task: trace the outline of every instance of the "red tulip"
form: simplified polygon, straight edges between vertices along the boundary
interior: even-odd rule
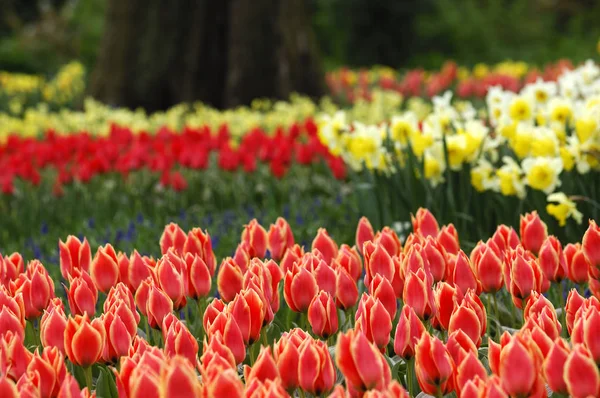
[[[369,242],[366,242],[363,251],[366,275],[365,276],[365,285],[370,285],[371,280],[376,274],[380,274],[385,278],[391,281],[394,279],[395,267],[392,258],[387,251],[382,245]]]
[[[566,262],[568,278],[575,283],[582,284],[588,281],[588,272],[591,266],[590,263],[582,249],[581,244],[578,243],[574,244],[570,243],[565,246],[564,251]]]
[[[419,269],[416,273],[411,271],[407,276],[403,292],[403,298],[404,304],[412,307],[421,320],[426,320],[435,315],[436,310],[433,291],[429,282],[429,279],[423,269]]]
[[[95,285],[101,292],[106,293],[119,281],[119,268],[117,255],[112,245],[108,244],[99,248],[90,266],[90,274]]]
[[[0,370],[4,375],[8,375],[12,380],[17,381],[25,372],[32,358],[32,354],[24,345],[23,336],[9,331],[1,336],[0,341]]]
[[[477,380],[486,381],[488,376],[486,370],[483,365],[479,360],[476,353],[468,352],[463,360],[457,365],[455,375],[454,383],[458,396],[464,396],[464,388],[467,382]]]
[[[220,266],[217,278],[217,286],[220,296],[227,302],[231,301],[242,288],[243,284],[243,275],[241,270],[238,265],[234,262],[232,258],[229,257],[224,259]]]
[[[44,312],[40,322],[40,338],[41,342],[44,347],[57,347],[61,353],[65,354],[64,341],[64,333],[66,328],[67,320],[66,316],[63,310],[58,307],[52,307],[51,309]]]
[[[220,333],[213,334],[215,335],[210,336],[208,344],[205,342],[203,348],[203,353],[200,359],[201,366],[200,367],[200,371],[204,380],[207,381],[212,378],[210,374],[215,367],[221,367],[224,369],[230,368],[231,369],[236,369],[236,365],[235,358],[231,350],[226,346]]]
[[[359,303],[355,318],[355,327],[357,331],[362,331],[370,342],[374,343],[383,353],[389,341],[392,326],[392,321],[390,315],[385,308],[379,299],[375,298],[364,293]]]
[[[578,321],[579,323],[583,323],[583,342],[588,349],[592,357],[596,363],[600,363],[600,336],[598,333],[600,326],[600,311],[595,307],[590,307],[582,316]],[[573,341],[576,339],[574,332]]]
[[[353,277],[355,281],[358,281],[362,273],[363,268],[360,256],[355,247],[351,247],[345,244],[342,244],[335,259],[333,263],[335,269],[342,267]]]
[[[280,263],[280,267],[284,275],[288,272],[287,271],[292,269],[294,263],[300,260],[305,254],[303,248],[297,244],[295,244],[290,248],[286,251]]]
[[[4,376],[0,377],[0,396],[7,398],[17,398],[19,397],[17,388],[15,383],[9,379],[5,374]]]
[[[499,249],[501,253],[505,254],[504,253],[519,246],[521,242],[515,230],[511,227],[505,225],[501,225],[497,227],[497,228],[491,239],[495,243]]]
[[[530,338],[520,335],[506,338],[503,335],[504,340],[497,363],[493,368],[491,359],[492,355],[492,344],[490,344],[490,365],[493,371],[500,377],[504,390],[511,396],[538,396],[535,394],[545,390],[542,376],[541,378],[543,357],[536,343]],[[520,369],[516,373],[515,369]]]
[[[397,310],[397,301],[394,290],[392,286],[391,282],[384,278],[378,273],[373,279],[369,288],[369,293],[375,298],[379,299],[382,303],[389,314],[391,319],[395,318]]]
[[[576,314],[583,304],[585,300],[577,291],[576,289],[571,289],[568,295],[565,306],[567,330],[570,336],[575,322]]]
[[[80,389],[79,385],[76,379],[71,374],[67,373],[64,380],[61,385],[57,397],[60,398],[71,398],[76,397],[85,398],[89,398],[95,395],[91,394],[87,388]]]
[[[354,306],[358,300],[358,288],[356,282],[350,274],[342,267],[337,269],[336,278],[336,290],[335,294],[337,306],[344,310],[346,310]]]
[[[432,236],[436,237],[438,235],[439,227],[437,221],[433,215],[428,210],[420,207],[417,211],[416,216],[411,215],[411,218],[414,232],[423,236],[423,237]]]
[[[51,348],[49,347],[44,349],[41,355],[36,352],[33,357],[27,368],[27,372],[35,372],[39,373],[40,379],[40,388],[41,396],[46,397],[56,396],[58,394],[60,387],[66,376],[67,372],[63,355],[57,348]]]
[[[262,347],[254,365],[250,368],[247,364],[244,368],[244,378],[247,384],[251,383],[255,379],[264,382],[268,380],[276,380],[279,376],[279,372],[276,364],[273,358],[270,347]]]
[[[475,310],[463,300],[463,301],[454,311],[451,316],[448,329],[448,332],[451,333],[457,330],[461,330],[467,334],[478,348],[481,343],[481,337],[485,332]]]
[[[221,300],[217,299],[212,299],[209,303],[203,314],[203,327],[207,332],[209,324],[213,323],[216,318],[219,314],[227,309],[227,305]]]
[[[103,306],[104,312],[110,311],[112,307],[120,307],[122,303],[128,311],[128,315],[130,330],[132,334],[136,334],[137,326],[140,320],[140,316],[136,308],[136,303],[132,293],[125,284],[120,282],[110,290],[105,301]],[[119,314],[123,317],[122,313]]]
[[[77,276],[71,279],[70,280],[70,288],[66,288],[67,296],[71,313],[78,315],[83,315],[83,313],[87,312],[89,316],[94,316],[96,309],[96,303],[98,298],[98,294],[96,286],[89,275],[84,271],[76,271]]]
[[[513,297],[513,302],[517,307],[522,308],[524,302],[534,291],[541,292],[542,288],[543,275],[536,260],[520,253],[516,250],[507,254],[507,258],[504,264],[505,279],[509,291]]]
[[[374,344],[370,343],[364,333],[360,331],[350,329],[345,333],[338,334],[335,358],[337,367],[345,377],[347,387],[359,391],[365,391],[373,388],[380,389],[389,384],[391,378],[390,369],[384,357]]]
[[[445,279],[447,272],[447,268],[446,251],[443,246],[439,244],[437,240],[431,236],[427,236],[423,249],[426,261],[429,265],[429,269],[433,277],[435,283]]]
[[[278,370],[282,380],[283,387],[289,391],[296,389],[299,385],[298,368],[299,363],[300,347],[304,341],[311,338],[302,329],[296,328],[288,332],[284,332],[279,340],[275,343],[273,351]]]
[[[67,356],[72,363],[84,367],[88,367],[100,360],[103,350],[106,333],[103,325],[101,319],[95,319],[91,322],[86,313],[82,316],[78,315],[74,317],[69,317],[67,323],[64,336],[64,345]]]
[[[170,397],[178,395],[184,397],[200,397],[202,389],[196,373],[193,366],[189,364],[183,357],[175,356],[170,359],[161,373],[161,380],[159,388],[160,397]]]
[[[181,255],[183,255],[184,251],[184,247],[186,240],[186,235],[184,231],[175,223],[169,223],[164,229],[159,242],[161,249],[161,254],[166,254],[169,248],[173,248],[175,251]]]
[[[173,311],[173,303],[167,294],[154,284],[152,284],[149,289],[146,307],[147,316],[149,325],[153,328],[158,329],[162,326],[162,322],[165,316]]]
[[[388,227],[384,227],[381,231],[376,234],[373,241],[374,243],[382,245],[391,256],[399,255],[402,251],[402,246],[400,240],[397,235],[395,231]]]
[[[243,241],[238,244],[238,245],[234,254],[233,259],[234,261],[244,273],[248,266],[251,259],[249,252],[249,247],[247,242]]]
[[[119,271],[119,283],[123,283],[126,286],[130,286],[129,277],[129,257],[122,252],[118,252],[117,256]]]
[[[236,295],[233,301],[229,303],[228,310],[233,316],[240,329],[245,343],[250,344],[258,340],[262,329],[265,313],[263,309],[265,305],[256,291],[252,289],[245,289]]]
[[[260,225],[256,219],[252,219],[248,224],[244,226],[244,229],[242,233],[241,240],[248,243],[249,253],[251,258],[255,257],[264,258],[266,253],[268,238],[267,233],[264,228]]]
[[[361,217],[357,226],[355,241],[356,242],[356,246],[361,254],[363,254],[362,250],[365,242],[369,241],[373,241],[374,237],[374,231],[369,221],[366,217]]]
[[[196,365],[199,347],[195,337],[190,332],[184,323],[177,319],[175,319],[167,329],[165,324],[163,327],[163,334],[165,335],[164,342],[164,350],[167,355],[171,357],[178,355],[185,357],[189,361],[192,366]],[[166,327],[166,332],[164,331]]]
[[[68,280],[74,269],[82,270],[88,273],[91,261],[91,252],[89,244],[85,237],[82,242],[76,237],[70,234],[64,244],[61,239],[59,242],[60,267],[63,278]]]
[[[453,286],[446,282],[437,283],[434,293],[434,300],[436,309],[435,318],[432,319],[432,325],[438,329],[447,330],[449,325],[451,315],[458,304],[462,301],[463,295],[459,287],[457,286]]]
[[[8,333],[13,333],[23,338],[25,334],[25,330],[20,317],[12,312],[6,305],[0,309],[0,336],[4,335]]]
[[[479,242],[477,246],[471,254],[471,263],[475,272],[476,278],[480,281],[483,291],[487,293],[494,293],[500,290],[504,283],[503,279],[501,254],[497,246],[491,239],[487,243]]]
[[[544,242],[541,247],[538,255],[540,267],[545,277],[551,282],[561,282],[567,275],[566,258],[563,252],[561,243],[555,236],[549,236]]]
[[[245,397],[254,397],[285,398],[289,396],[289,395],[284,389],[279,379],[261,381],[257,379],[253,379],[247,386],[245,393]]]
[[[326,339],[337,332],[338,328],[338,320],[337,309],[335,305],[334,300],[330,294],[324,291],[320,291],[312,300],[308,308],[308,320],[315,335]]]
[[[33,260],[28,264],[26,273],[20,274],[16,280],[10,282],[10,289],[13,295],[22,294],[23,300],[25,307],[25,317],[28,319],[34,319],[39,317],[47,306],[51,299],[55,297],[54,292],[54,284],[43,265],[37,260]]]
[[[449,273],[448,278],[452,283],[460,288],[463,293],[470,289],[474,290],[476,294],[480,294],[482,290],[482,286],[475,273],[472,267],[469,259],[462,250],[455,256],[450,255],[448,259],[448,269]]]
[[[447,226],[443,226],[440,230],[437,236],[437,240],[440,245],[445,249],[447,253],[452,254],[457,254],[460,249],[458,234],[453,224],[448,224]]]
[[[26,316],[25,306],[22,294],[18,293],[13,297],[6,287],[0,285],[0,309],[6,307],[19,321],[22,327],[25,328],[26,324],[25,316]],[[53,303],[56,298],[49,302],[48,308],[51,308]]]
[[[156,280],[162,291],[172,300],[174,309],[178,310],[185,306],[186,302],[186,291],[189,284],[187,266],[184,260],[171,248],[158,262],[155,269]]]
[[[244,386],[236,371],[230,369],[219,374],[211,383],[207,385],[208,395],[210,397],[223,397],[240,398],[244,397]]]
[[[24,268],[24,262],[22,256],[18,253],[14,253],[9,256],[2,257],[0,253],[0,283],[8,288],[10,281],[11,281],[16,279],[18,275],[22,273]]]
[[[331,262],[337,255],[338,251],[338,247],[334,240],[332,239],[324,228],[319,228],[317,234],[312,243],[312,249],[318,249],[323,256],[323,258],[327,264],[331,264]]]
[[[595,220],[590,220],[588,228],[585,233],[582,240],[582,249],[590,263],[594,267],[598,267],[600,264],[600,227],[596,224]]]
[[[216,259],[212,247],[212,242],[208,232],[204,232],[199,228],[193,228],[188,234],[183,249],[183,253],[189,253],[200,256],[207,266],[210,272],[211,276],[214,275],[216,264]]]
[[[127,327],[126,324],[116,311],[116,307],[113,307],[112,311],[106,312],[100,317],[105,331],[105,336],[104,347],[102,355],[103,360],[107,362],[115,362],[122,356],[128,355],[134,336]]]
[[[20,397],[25,398],[34,398],[41,397],[41,387],[40,389],[42,383],[40,374],[36,371],[26,373],[21,377],[17,383],[17,387]]]
[[[128,275],[127,277],[128,285],[132,291],[136,292],[142,282],[144,280],[151,276],[151,269],[146,258],[142,257],[135,249],[129,258],[128,269]]]
[[[271,224],[267,236],[267,245],[273,259],[277,261],[283,258],[286,251],[294,245],[294,237],[289,224],[284,218],[278,217],[275,224]]]
[[[323,260],[321,260],[316,267],[312,271],[318,286],[319,286],[319,290],[324,290],[331,294],[335,294],[336,282],[336,274],[335,269]]]
[[[546,239],[548,235],[547,232],[547,226],[541,219],[536,211],[521,216],[520,221],[520,231],[521,241],[524,248],[536,254],[538,253],[543,243]]]
[[[570,348],[566,340],[559,338],[554,343],[544,361],[544,372],[546,381],[553,392],[566,395],[567,393],[567,386],[565,382],[564,373],[565,364],[570,352]]]
[[[600,375],[597,366],[594,362],[589,351],[583,345],[578,345],[572,350],[564,364],[564,377],[569,395],[574,398],[582,398],[600,395]]]
[[[458,363],[460,364],[469,353],[473,353],[477,356],[478,350],[470,337],[463,331],[459,329],[449,334],[447,342],[446,347],[455,364]]]
[[[418,382],[423,392],[434,396],[444,395],[450,392],[452,384],[452,378],[454,363],[444,344],[437,338],[432,336],[427,333],[423,333],[415,348],[415,369]]]
[[[236,364],[242,363],[246,355],[246,347],[245,347],[241,331],[234,317],[226,311],[219,313],[212,321],[207,320],[206,313],[204,319],[205,329],[209,338],[219,332],[223,337],[223,341],[232,352],[235,358]]]
[[[416,272],[420,269],[424,270],[428,276],[429,284],[433,284],[434,281],[433,276],[430,271],[428,260],[422,244],[420,243],[415,243],[409,248],[403,256],[400,271],[402,275],[402,279],[405,279],[409,272]]]
[[[306,312],[312,300],[318,294],[318,287],[317,282],[312,273],[305,268],[297,266],[294,266],[292,271],[287,271],[284,281],[284,297],[286,302],[292,311],[299,312]]]
[[[534,292],[529,299],[524,310],[524,318],[527,319],[531,318],[532,319],[546,332],[553,342],[559,336],[562,328],[553,305],[546,297],[536,292]]]
[[[417,342],[425,331],[425,327],[412,308],[408,306],[404,306],[401,312],[394,338],[394,352],[399,356],[406,360],[411,359],[414,355],[414,348]]]
[[[299,360],[298,373],[299,385],[303,390],[316,396],[320,396],[333,388],[335,381],[336,375],[332,360],[325,342],[306,339],[299,348]]]

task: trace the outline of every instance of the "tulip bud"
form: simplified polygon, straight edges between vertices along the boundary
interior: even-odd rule
[[[175,356],[170,359],[163,368],[161,372],[161,379],[159,391],[161,397],[170,397],[178,395],[184,397],[201,397],[202,389],[193,365],[190,365],[183,357]]]
[[[434,300],[436,309],[435,318],[432,319],[432,324],[438,329],[448,330],[451,315],[458,304],[458,303],[462,301],[463,295],[459,287],[457,286],[453,286],[446,282],[437,283],[434,293]]]
[[[370,342],[373,342],[383,353],[389,341],[392,326],[391,317],[381,302],[377,299],[363,292],[355,317],[355,327],[357,331],[362,331]]]
[[[448,278],[452,283],[460,288],[463,293],[470,289],[474,290],[478,296],[482,290],[482,286],[475,273],[472,267],[469,259],[462,250],[455,256],[449,256],[448,261],[448,269],[449,273]]]
[[[88,273],[91,261],[91,252],[89,244],[85,237],[82,243],[76,236],[69,235],[65,243],[59,240],[60,267],[63,278],[68,280],[74,269],[82,270]]]
[[[6,307],[18,320],[22,328],[25,328],[26,324],[25,317],[26,315],[25,306],[22,294],[18,293],[13,297],[7,288],[3,286],[0,286],[0,309]],[[48,308],[52,308],[55,300],[58,300],[55,298],[49,302]],[[1,326],[0,329],[4,329]],[[61,304],[63,303],[59,301]]]
[[[25,336],[25,330],[20,317],[15,314],[6,306],[5,306],[0,309],[0,336],[10,333],[16,334],[22,338]]]
[[[117,255],[112,245],[108,244],[99,248],[90,266],[90,274],[95,285],[101,292],[106,293],[119,281],[119,268]]]
[[[184,231],[175,223],[170,223],[166,225],[161,236],[160,241],[161,252],[163,255],[166,254],[169,248],[173,248],[175,251],[181,255],[183,255],[185,242],[186,242],[186,235]]]
[[[66,376],[67,372],[63,355],[57,348],[48,347],[44,349],[41,355],[39,355],[37,350],[27,368],[27,372],[37,372],[40,376],[40,388],[41,396],[48,397],[55,396],[58,394],[60,387]]]
[[[196,365],[199,346],[196,340],[184,323],[177,319],[175,319],[171,325],[167,329],[166,324],[163,327],[163,333],[165,333],[164,344],[164,350],[167,355],[171,357],[178,355],[180,355],[188,359],[188,360],[192,366]],[[164,331],[166,328],[166,334]]]
[[[559,338],[554,343],[544,361],[544,372],[547,383],[554,393],[567,395],[567,388],[564,376],[564,367],[570,352],[570,348],[567,342],[563,339]]]
[[[600,264],[600,227],[596,224],[595,220],[590,220],[588,228],[585,233],[582,240],[582,249],[590,263],[594,267],[598,267]]]
[[[28,398],[41,397],[41,385],[42,383],[40,374],[36,371],[31,371],[26,373],[21,377],[17,383],[17,387],[18,391],[20,397]]]
[[[242,363],[246,355],[246,347],[245,347],[241,331],[234,317],[226,311],[218,313],[218,314],[213,321],[207,320],[206,315],[204,321],[206,331],[209,338],[219,332],[223,337],[223,341],[233,354],[237,364]]]
[[[231,301],[242,288],[243,284],[243,275],[241,270],[238,265],[234,262],[232,258],[229,257],[224,259],[220,266],[217,278],[217,286],[220,297],[227,302]]]
[[[560,334],[562,328],[553,305],[546,297],[536,292],[534,292],[529,299],[524,310],[524,319],[533,318],[539,326],[545,331],[553,342]]]
[[[76,277],[70,279],[70,287],[66,289],[67,296],[71,313],[77,315],[83,315],[83,313],[87,312],[89,316],[93,316],[96,311],[96,303],[98,298],[98,294],[96,286],[89,275],[84,271],[75,271],[80,274]]]
[[[568,278],[575,283],[582,284],[588,281],[588,273],[591,266],[589,261],[584,253],[580,243],[574,244],[570,243],[565,246],[564,251],[566,262]]]
[[[331,264],[331,262],[337,255],[338,251],[338,247],[334,240],[332,239],[324,228],[319,228],[317,235],[314,239],[312,243],[312,250],[316,249],[320,251],[323,256],[323,258],[327,264]]]
[[[278,262],[284,255],[288,248],[292,247],[294,244],[294,237],[290,226],[284,218],[278,217],[275,224],[271,224],[267,236],[268,248],[271,254],[271,257]]]
[[[128,323],[131,323],[129,331],[133,334],[136,334],[137,326],[140,320],[140,316],[136,308],[136,304],[132,293],[125,284],[120,282],[110,290],[104,303],[104,312],[109,312],[114,306],[119,308],[122,304],[128,311]]]
[[[541,376],[543,357],[538,347],[533,340],[525,338],[525,336],[515,335],[516,336],[506,338],[502,346],[498,360],[498,367],[496,370],[501,380],[504,390],[511,396],[529,396],[544,387],[543,379]],[[519,369],[519,373],[515,373],[514,369]],[[490,357],[493,355],[490,350]]]
[[[14,382],[11,380],[5,375],[4,375],[0,377],[0,396],[7,398],[17,398],[19,397],[17,388]]]
[[[447,344],[446,342],[446,347],[455,364],[458,363],[459,365],[470,352],[471,352],[477,355],[478,350],[470,337],[463,331],[459,329],[449,334]]]
[[[381,231],[376,234],[373,241],[374,243],[382,245],[391,256],[395,256],[399,255],[402,251],[402,246],[400,240],[397,235],[395,231],[388,227],[384,227]]]
[[[583,304],[585,300],[577,291],[576,289],[571,289],[568,295],[565,306],[567,330],[570,336],[572,331],[574,325],[576,314]]]
[[[158,329],[162,326],[162,322],[165,316],[173,311],[173,303],[166,293],[154,284],[152,284],[149,289],[146,307],[147,316],[149,325],[153,328]]]
[[[217,376],[207,387],[209,397],[223,397],[240,398],[244,397],[244,386],[236,371],[230,369],[226,371],[217,375]]]
[[[461,330],[467,334],[478,348],[481,343],[481,337],[485,332],[482,327],[481,323],[474,309],[464,301],[457,307],[455,309],[450,318],[448,332],[452,333],[457,330]]]
[[[318,294],[318,286],[314,275],[305,268],[297,266],[294,266],[292,271],[287,271],[284,281],[284,297],[286,302],[292,311],[299,312],[306,312],[312,300]]]
[[[248,397],[261,397],[284,398],[290,396],[284,389],[279,379],[261,381],[257,379],[253,379],[246,387],[245,396]]]
[[[350,274],[342,267],[337,269],[336,278],[336,290],[335,294],[337,306],[344,310],[351,308],[355,305],[358,300],[358,288],[356,282]]]
[[[581,398],[600,395],[600,375],[598,369],[587,348],[582,345],[578,345],[572,350],[564,364],[564,377],[569,395],[574,398]]]
[[[419,269],[416,273],[411,271],[407,276],[403,292],[403,298],[404,304],[412,307],[421,320],[426,320],[435,315],[436,310],[433,291],[428,278],[423,269]]]
[[[417,211],[416,216],[411,215],[411,219],[414,233],[418,234],[424,237],[431,236],[437,237],[439,229],[437,221],[433,215],[428,210],[420,207]]]
[[[290,248],[286,251],[280,263],[280,267],[284,275],[288,272],[287,271],[292,269],[293,265],[301,259],[305,255],[303,248],[296,244]]]
[[[54,307],[49,310],[45,311],[40,322],[40,338],[41,342],[44,347],[57,347],[61,353],[65,354],[64,343],[64,333],[66,328],[67,320],[66,316],[63,310],[56,307]]]
[[[336,375],[332,360],[325,342],[306,339],[299,348],[299,356],[298,377],[300,387],[305,391],[315,396],[319,396],[327,392],[333,388],[335,381]]]
[[[479,360],[476,353],[469,352],[463,360],[457,365],[454,384],[457,392],[459,396],[464,396],[464,388],[468,381],[473,382],[478,379],[482,381],[487,380],[487,372],[483,365]]]
[[[91,322],[86,313],[82,316],[78,315],[74,317],[69,317],[67,323],[64,336],[64,345],[67,356],[72,363],[84,367],[88,367],[99,361],[103,352],[106,332],[102,323],[101,319],[95,319]]]
[[[296,389],[299,385],[298,371],[299,359],[299,351],[300,347],[305,340],[310,339],[310,337],[301,329],[296,328],[291,330],[290,332],[284,332],[280,339],[275,343],[273,351],[278,370],[282,380],[282,384],[285,389],[289,391]]]
[[[429,269],[433,277],[435,283],[445,279],[447,272],[447,268],[446,251],[443,246],[439,244],[437,240],[433,236],[428,236],[423,247],[423,251],[426,261],[429,265]]]
[[[392,286],[391,282],[384,278],[378,273],[373,279],[369,288],[369,293],[375,298],[379,299],[382,303],[389,314],[391,319],[395,318],[397,311],[397,302],[394,290]]]
[[[543,243],[546,239],[548,235],[547,232],[547,226],[541,219],[536,211],[521,216],[520,221],[520,231],[521,241],[524,248],[536,254],[538,253]]]
[[[111,311],[103,313],[100,319],[101,319],[105,332],[106,332],[102,357],[105,362],[115,362],[122,356],[128,355],[134,336],[130,331],[123,320],[116,311],[116,307],[113,307]]]
[[[369,221],[366,217],[361,217],[357,226],[356,235],[355,240],[356,246],[361,254],[363,254],[362,250],[364,246],[364,242],[373,241],[374,237],[374,231]]]
[[[509,291],[513,297],[514,304],[519,308],[523,308],[523,302],[535,291],[542,292],[542,281],[543,275],[537,261],[533,258],[519,251],[515,250],[508,253],[504,265],[505,275],[505,280]]]
[[[377,274],[379,274],[383,277],[391,281],[394,279],[395,267],[392,258],[387,251],[382,245],[369,242],[366,242],[363,252],[365,264],[365,269],[366,273],[365,278],[365,285],[369,286],[373,277]]]
[[[211,276],[214,275],[216,264],[216,259],[212,247],[212,242],[208,232],[204,232],[199,228],[193,228],[188,234],[183,249],[183,253],[189,253],[193,255],[199,255],[206,264],[210,272]]]
[[[144,280],[151,276],[151,271],[150,267],[145,259],[135,249],[129,259],[128,275],[127,279],[129,283],[128,284],[131,290],[135,292],[139,287],[143,280]]]
[[[244,378],[247,384],[251,383],[255,379],[264,382],[268,380],[276,380],[279,376],[279,372],[272,355],[270,347],[261,347],[261,350],[254,365],[250,367],[246,365],[244,368]]]
[[[471,263],[475,272],[476,278],[480,281],[483,291],[487,293],[494,293],[498,291],[502,288],[504,282],[503,279],[501,254],[497,246],[491,239],[487,243],[479,242],[477,246],[471,254]]]
[[[178,310],[185,306],[186,302],[186,290],[189,284],[187,272],[187,266],[184,260],[177,255],[175,251],[171,249],[158,261],[155,270],[156,280],[162,291],[172,300],[174,309]]]
[[[443,226],[439,232],[437,238],[437,242],[445,249],[448,254],[457,254],[460,249],[458,234],[453,224],[448,224],[447,226]]]
[[[228,310],[233,316],[240,329],[245,343],[250,344],[259,339],[263,324],[265,315],[265,311],[263,309],[265,305],[256,291],[252,289],[245,289],[236,295],[233,301],[229,303]]]
[[[37,260],[32,260],[27,266],[26,273],[20,274],[16,280],[10,282],[10,289],[13,295],[22,294],[25,310],[25,316],[28,320],[37,318],[41,315],[43,310],[47,307],[51,299],[55,297],[54,290],[54,284],[43,265]]]
[[[423,333],[415,348],[415,369],[418,382],[423,392],[434,396],[444,395],[450,392],[452,384],[451,378],[453,371],[454,363],[446,348],[438,338],[432,336],[427,333]]]
[[[335,269],[342,267],[353,277],[355,281],[358,281],[362,273],[362,268],[363,270],[361,259],[355,247],[351,247],[345,244],[342,244],[338,252],[338,254],[333,263]]]
[[[504,253],[512,249],[515,249],[521,243],[517,234],[515,230],[511,227],[505,225],[501,225],[497,227],[497,228],[491,239],[498,247],[501,253]]]
[[[560,282],[567,276],[566,259],[563,253],[562,246],[559,240],[553,236],[549,236],[542,245],[539,252],[539,261],[540,267],[545,277],[551,282]]]
[[[264,258],[266,253],[267,245],[268,238],[267,233],[264,228],[260,225],[256,219],[252,219],[249,224],[245,225],[242,233],[241,240],[248,243],[249,253],[251,258],[255,257]]]
[[[404,306],[402,309],[396,330],[394,340],[394,351],[397,355],[406,360],[410,360],[414,355],[414,348],[417,342],[425,331],[425,327],[412,308],[408,306]]]
[[[0,336],[0,369],[2,373],[9,376],[13,380],[19,380],[24,373],[32,358],[32,354],[24,345],[24,337],[9,331]]]
[[[312,300],[308,308],[308,320],[315,335],[326,339],[336,333],[338,329],[338,322],[337,309],[331,295],[324,291],[320,291]]]

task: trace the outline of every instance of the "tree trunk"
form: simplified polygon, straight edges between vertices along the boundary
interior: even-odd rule
[[[97,99],[114,106],[143,107],[150,111],[165,109],[177,103],[199,100],[220,108],[250,103],[256,97],[286,98],[293,90],[318,97],[324,93],[324,83],[308,13],[303,0],[174,0],[167,2],[159,0],[108,0],[106,28],[97,63],[91,79],[90,94]]]

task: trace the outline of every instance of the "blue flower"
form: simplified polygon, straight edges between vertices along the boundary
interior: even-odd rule
[[[138,213],[137,218],[136,216],[136,221],[138,224],[142,224],[144,222],[144,218],[142,214],[143,213]]]
[[[47,234],[49,229],[48,224],[44,222],[45,223],[42,223],[41,229],[41,233],[42,235],[46,235]]]
[[[89,218],[87,222],[88,228],[93,229],[95,228],[95,219],[93,218]]]

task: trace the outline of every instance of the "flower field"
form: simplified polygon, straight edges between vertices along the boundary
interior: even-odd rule
[[[593,220],[578,243],[565,243],[550,234],[536,212],[522,215],[519,231],[500,224],[491,238],[465,253],[452,224],[440,226],[431,212],[420,208],[412,218],[412,231],[403,242],[390,227],[375,231],[366,217],[359,221],[353,241],[340,244],[321,228],[307,248],[298,245],[288,222],[281,217],[267,229],[254,220],[242,227],[239,243],[233,257],[216,258],[209,232],[195,227],[186,233],[175,223],[167,225],[157,242],[161,255],[157,258],[117,251],[110,243],[96,247],[72,235],[58,242],[61,276],[54,279],[39,260],[25,261],[18,252],[2,258],[0,330],[1,396],[100,396],[104,397],[189,396],[326,396],[409,397],[422,393],[439,397],[451,394],[462,397],[544,397],[548,394],[583,397],[600,395],[598,336],[595,332],[600,314],[600,273],[600,229]]]

